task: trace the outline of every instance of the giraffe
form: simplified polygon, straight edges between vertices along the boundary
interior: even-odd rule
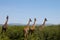
[[[31,28],[30,26],[30,30],[29,30],[31,34],[33,33],[35,29],[36,19],[37,18],[34,18],[34,22],[32,26]]]
[[[45,24],[47,20],[47,18],[45,18],[42,25],[41,24],[39,30],[43,30],[43,29],[45,26]]]
[[[5,21],[4,25],[2,25],[2,32],[0,33],[6,32],[7,28],[8,19],[9,17],[7,15],[6,19],[6,23]]]
[[[27,38],[29,31],[29,25],[31,21],[32,23],[32,21],[29,17],[29,20],[27,24],[24,28],[23,31],[25,39],[26,38]]]

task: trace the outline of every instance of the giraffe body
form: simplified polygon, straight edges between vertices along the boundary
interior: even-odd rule
[[[27,38],[29,31],[29,25],[32,20],[30,18],[28,24],[24,27],[23,34],[24,32],[24,37]]]
[[[4,25],[2,25],[2,32],[0,33],[6,32],[7,28],[8,16],[6,17],[6,21]]]
[[[29,30],[31,34],[34,33],[35,30],[36,18],[34,18],[34,22],[32,26],[31,28],[30,26],[30,30]]]
[[[41,27],[38,29],[42,31],[44,29],[46,21],[48,20],[45,18],[43,24],[39,26]]]

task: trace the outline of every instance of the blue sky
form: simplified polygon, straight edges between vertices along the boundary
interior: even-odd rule
[[[0,0],[0,24],[4,24],[4,23],[6,19],[5,18],[8,14],[9,18],[9,22],[7,23],[16,23],[27,24],[28,19],[31,18],[32,20],[31,25],[33,22],[35,17],[37,20],[37,24],[42,24],[44,18],[47,18],[48,19],[47,23],[56,24],[60,24],[60,0]]]

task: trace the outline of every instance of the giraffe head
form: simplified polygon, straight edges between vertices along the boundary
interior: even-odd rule
[[[47,21],[47,18],[45,18],[45,21]]]
[[[31,18],[29,18],[29,21],[32,22]]]
[[[5,18],[8,19],[10,17],[8,16]]]
[[[34,21],[36,21],[36,18],[34,18]]]

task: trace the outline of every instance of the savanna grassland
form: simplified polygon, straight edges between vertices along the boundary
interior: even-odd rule
[[[28,36],[27,40],[60,40],[60,25],[49,25],[51,26],[47,26],[41,31],[37,29],[40,27],[36,26],[36,29],[32,35],[30,33]],[[0,29],[0,40],[24,40],[25,38],[23,36],[23,30],[24,26],[8,26],[7,32],[2,34],[1,33],[1,26]]]

